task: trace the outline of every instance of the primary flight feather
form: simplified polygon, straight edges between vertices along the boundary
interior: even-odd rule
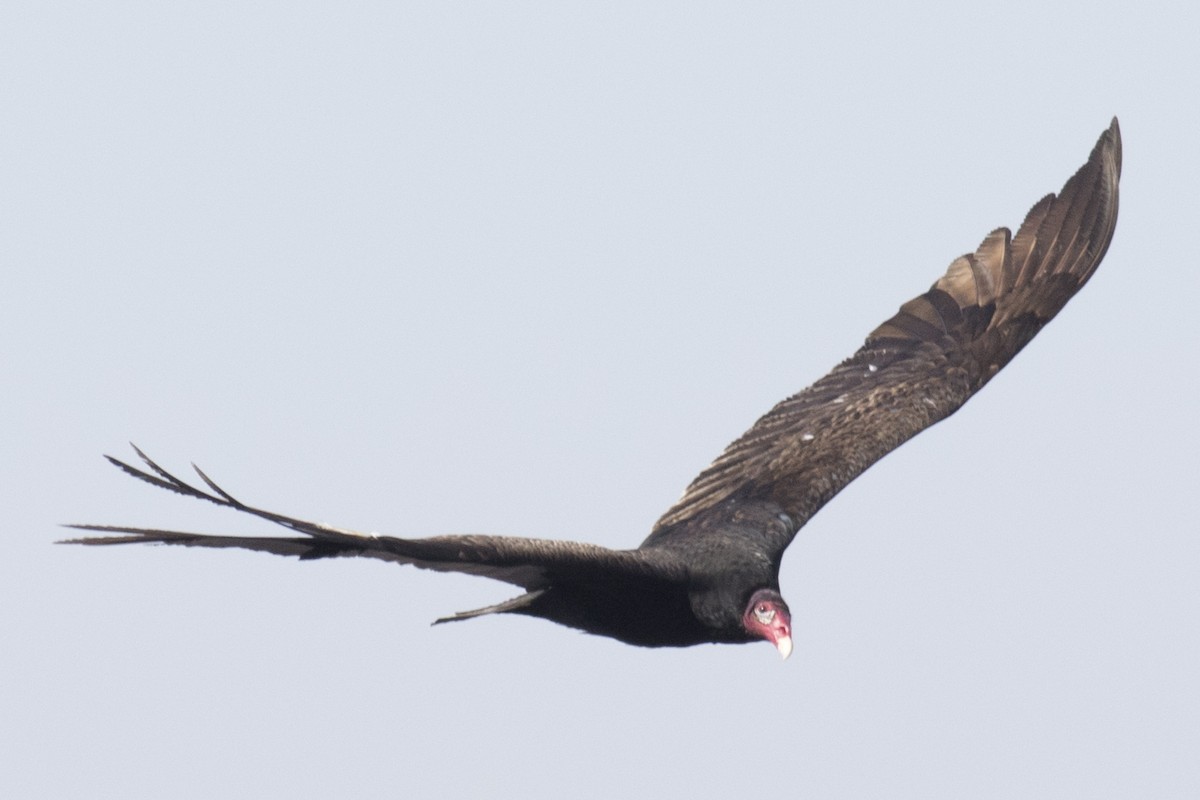
[[[308,559],[360,555],[435,570],[484,576],[520,586],[525,593],[503,603],[442,618],[439,623],[495,613],[525,614],[641,646],[685,646],[708,642],[770,641],[786,659],[792,649],[790,612],[779,591],[778,573],[784,550],[811,516],[866,468],[916,434],[953,413],[1009,362],[1090,278],[1110,245],[1117,217],[1121,153],[1120,132],[1115,118],[1082,166],[1056,194],[1047,195],[1030,210],[1015,236],[1002,227],[987,235],[976,252],[956,258],[942,277],[869,334],[863,347],[815,384],[774,406],[697,477],[636,550],[615,550],[585,543],[482,535],[443,536],[409,539],[362,533],[294,518],[242,504],[196,467],[202,486],[190,484],[168,472],[135,447],[141,467],[108,457],[120,470],[153,485],[266,519],[295,534],[275,537],[226,536],[120,526],[70,525],[104,535],[68,540],[87,545],[150,543],[256,550]]]

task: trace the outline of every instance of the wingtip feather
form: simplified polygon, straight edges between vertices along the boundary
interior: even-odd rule
[[[199,467],[193,461],[191,464],[192,468],[208,487],[236,507],[241,507],[243,504],[219,486]]]

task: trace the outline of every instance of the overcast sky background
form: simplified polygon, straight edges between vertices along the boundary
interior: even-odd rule
[[[0,196],[3,560],[0,565],[0,796],[17,798],[628,797],[1197,797],[1200,789],[1200,555],[1197,354],[1200,14],[1192,3],[1046,2],[972,4],[835,3],[6,4],[0,12]],[[54,547],[62,522],[124,523],[229,532],[266,532],[270,527],[135,483],[101,461],[134,441],[173,470],[197,463],[239,498],[290,514],[403,536],[480,531],[634,546],[701,468],[773,403],[816,379],[995,226],[1012,225],[1080,165],[1115,113],[1126,143],[1120,221],[1104,265],[1058,319],[967,408],[870,469],[803,530],[783,561],[782,588],[794,612],[796,653],[784,664],[767,644],[647,651],[520,617],[429,628],[432,618],[507,598],[511,586],[364,561],[304,563],[251,553]]]

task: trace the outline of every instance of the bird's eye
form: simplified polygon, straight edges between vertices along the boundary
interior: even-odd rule
[[[754,610],[754,615],[759,622],[763,624],[770,624],[773,620],[775,616],[775,610],[767,604],[758,604]]]

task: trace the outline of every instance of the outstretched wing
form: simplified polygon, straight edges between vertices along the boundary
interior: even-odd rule
[[[816,383],[775,406],[693,481],[681,499],[659,519],[646,544],[686,533],[685,521],[729,498],[774,501],[794,519],[793,532],[862,471],[914,435],[953,413],[1019,352],[1091,276],[1109,246],[1117,219],[1121,150],[1119,129],[1115,117],[1084,164],[1057,195],[1047,195],[1031,209],[1014,238],[1005,227],[988,234],[976,252],[956,259],[929,291],[904,304],[898,313],[870,334],[863,348]]]
[[[661,555],[614,550],[586,543],[501,536],[463,535],[408,539],[364,533],[286,516],[244,504],[222,489],[198,468],[193,467],[209,491],[188,484],[158,465],[135,446],[135,450],[149,471],[143,470],[107,455],[108,460],[123,471],[149,484],[268,520],[301,535],[293,537],[261,537],[214,535],[158,529],[99,525],[71,525],[67,527],[104,534],[63,542],[88,545],[155,543],[199,547],[247,549],[307,559],[343,556],[369,557],[433,570],[466,573],[496,579],[534,591],[560,580],[575,581],[609,577],[673,579],[680,568]]]

